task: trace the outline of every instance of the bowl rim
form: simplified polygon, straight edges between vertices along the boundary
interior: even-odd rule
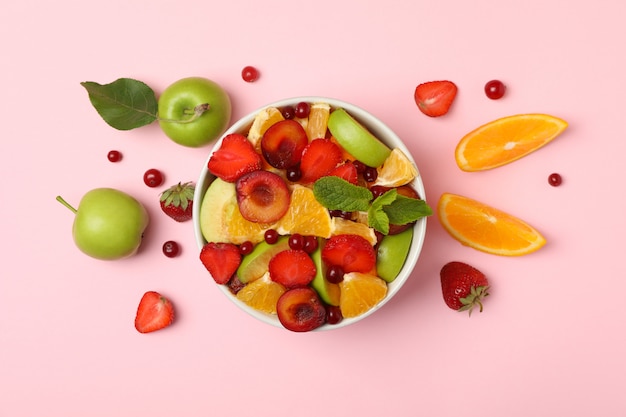
[[[201,250],[206,242],[202,234],[199,219],[200,207],[207,188],[215,177],[208,171],[208,162],[212,154],[220,147],[224,137],[233,133],[240,133],[249,128],[257,114],[268,107],[280,108],[300,102],[317,103],[328,103],[333,109],[342,108],[361,123],[375,136],[392,148],[398,148],[405,153],[418,170],[418,175],[410,184],[419,194],[423,200],[427,201],[423,182],[416,163],[413,157],[405,144],[396,133],[378,118],[361,107],[345,101],[333,98],[321,96],[295,96],[290,98],[271,102],[255,109],[234,122],[219,138],[213,145],[197,180],[193,200],[199,203],[193,205],[192,213],[194,233],[198,250]],[[325,324],[312,331],[322,331],[339,329],[360,321],[368,317],[388,303],[397,293],[407,281],[416,265],[424,245],[427,222],[427,216],[416,222],[413,228],[413,235],[411,245],[403,266],[395,280],[388,284],[388,290],[385,298],[368,311],[354,318],[345,318],[337,324]],[[277,316],[264,313],[252,308],[235,297],[225,285],[215,285],[238,307],[253,317],[267,324],[284,329]],[[395,143],[390,144],[390,140]]]

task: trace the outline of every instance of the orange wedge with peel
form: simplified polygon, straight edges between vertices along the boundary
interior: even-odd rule
[[[519,256],[534,252],[545,245],[546,239],[534,228],[522,220],[500,210],[464,196],[444,192],[440,198],[438,204],[438,217],[444,229],[455,239],[465,245],[487,253],[504,256]]]
[[[482,171],[498,167],[515,161],[535,151],[549,143],[565,130],[568,125],[565,120],[546,114],[519,114],[497,119],[481,126],[467,134],[460,140],[455,151],[455,158],[458,166],[464,171]]]

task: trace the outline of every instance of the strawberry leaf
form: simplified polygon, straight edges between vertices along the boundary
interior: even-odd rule
[[[142,81],[126,78],[121,78],[111,83],[103,85],[89,81],[80,83],[87,91],[92,104],[104,121],[112,127],[119,130],[129,130],[150,124],[157,119],[157,100],[154,91]]]

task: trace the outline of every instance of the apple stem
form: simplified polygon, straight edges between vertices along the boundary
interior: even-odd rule
[[[183,114],[192,116],[185,120],[161,119],[158,120],[168,122],[184,124],[191,123],[198,119],[203,114],[210,109],[210,103],[204,103],[196,106],[193,110],[189,109],[184,109]]]
[[[77,210],[63,199],[61,196],[57,196],[56,199],[58,201],[73,212],[75,215],[77,212]]]

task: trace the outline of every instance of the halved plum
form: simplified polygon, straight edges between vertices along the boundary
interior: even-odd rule
[[[278,122],[269,127],[264,134],[261,140],[261,150],[264,157],[269,164],[274,167],[280,169],[287,169],[295,166],[300,162],[304,148],[308,145],[308,138],[304,129],[301,124],[293,120],[287,119]]]
[[[313,330],[324,324],[326,320],[326,309],[318,295],[311,287],[300,287],[288,290],[279,298],[276,308],[278,319],[286,329],[296,332],[305,332]]]
[[[243,217],[251,222],[269,224],[278,220],[287,212],[290,202],[290,193],[286,183],[280,176],[268,171],[258,170],[245,175],[238,179],[236,183],[236,193],[239,209]]]

